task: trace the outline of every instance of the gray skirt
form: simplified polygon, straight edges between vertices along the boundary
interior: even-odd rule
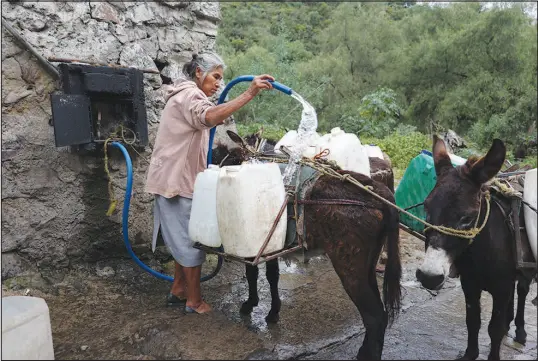
[[[202,265],[205,261],[206,255],[204,251],[192,247],[193,243],[188,234],[188,228],[191,210],[192,200],[187,198],[176,196],[169,199],[159,195],[155,195],[154,206],[154,225],[152,245],[152,250],[155,251],[159,227],[166,246],[176,262],[185,267],[194,267]]]

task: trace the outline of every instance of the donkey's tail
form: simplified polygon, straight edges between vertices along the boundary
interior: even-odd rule
[[[402,271],[401,264],[399,242],[399,215],[398,210],[391,206],[387,206],[385,214],[386,239],[387,261],[385,268],[383,286],[383,295],[386,311],[387,311],[389,324],[391,324],[400,311],[401,297],[401,292],[400,283]]]

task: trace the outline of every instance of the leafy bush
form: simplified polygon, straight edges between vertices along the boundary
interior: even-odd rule
[[[276,142],[282,138],[286,132],[285,129],[272,124],[251,122],[252,123],[244,124],[237,123],[237,129],[240,136],[242,137],[253,134],[257,132],[263,128],[262,137]]]
[[[397,133],[394,133],[382,139],[370,137],[361,137],[361,142],[364,144],[374,144],[380,147],[391,159],[393,168],[406,169],[411,160],[415,157],[424,149],[431,150],[432,145],[432,141],[430,137],[419,132],[413,132],[405,135]]]
[[[536,168],[538,163],[538,159],[536,155],[532,156],[529,156],[523,159],[520,163],[523,165],[529,165],[533,168]]]

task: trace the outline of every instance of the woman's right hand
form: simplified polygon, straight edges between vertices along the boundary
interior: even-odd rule
[[[271,76],[266,74],[256,76],[252,81],[248,89],[248,91],[253,97],[257,95],[261,89],[272,89],[273,87],[270,81],[274,81],[274,77]]]
[[[221,124],[231,115],[252,100],[259,93],[261,89],[272,89],[273,87],[270,81],[274,81],[274,79],[271,75],[264,74],[255,77],[247,90],[236,98],[228,102],[212,107],[207,111],[205,119],[207,125],[212,127]]]

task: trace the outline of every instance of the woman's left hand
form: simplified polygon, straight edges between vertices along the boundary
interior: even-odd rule
[[[260,90],[265,89],[272,89],[273,87],[270,81],[274,81],[274,77],[271,77],[273,76],[267,74],[263,74],[263,75],[256,76],[252,81],[248,91],[252,96],[256,96],[259,92]]]

